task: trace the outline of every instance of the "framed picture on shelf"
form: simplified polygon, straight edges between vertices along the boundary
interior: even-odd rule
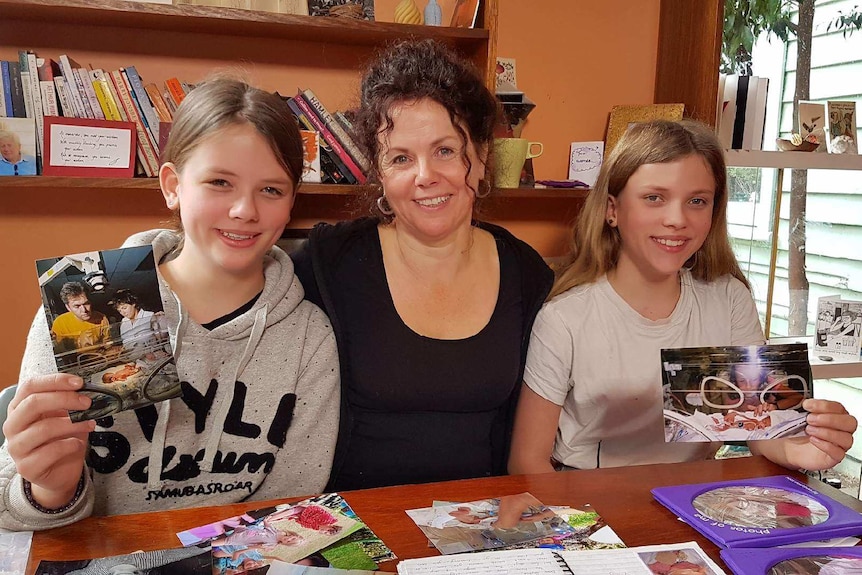
[[[34,118],[11,118],[1,117],[0,122],[0,176],[32,176],[37,175],[36,124]]]
[[[373,0],[308,0],[308,14],[312,16],[348,17],[358,19],[375,20]]]
[[[668,104],[632,105],[621,105],[613,106],[610,114],[605,149],[605,154],[610,154],[617,142],[622,136],[630,124],[655,120],[670,120],[674,121],[683,119],[684,104],[680,103]]]
[[[477,23],[480,0],[457,0],[453,10],[453,14],[450,26],[458,28],[475,28]]]

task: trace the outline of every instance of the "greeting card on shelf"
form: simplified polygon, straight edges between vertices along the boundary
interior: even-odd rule
[[[862,530],[862,515],[818,491],[789,476],[768,477],[660,487],[651,490],[654,497],[684,521],[722,548],[753,547],[768,547],[826,539],[836,537],[858,535]]]
[[[595,186],[603,159],[604,142],[600,141],[595,141],[591,142],[573,142],[570,146],[570,160],[568,172],[568,179],[581,181],[591,188]]]
[[[516,65],[516,60],[512,58],[507,58],[497,57],[496,70],[496,89],[498,92],[503,91],[517,90]]]
[[[828,133],[829,153],[858,154],[856,111],[856,101],[827,101],[827,109],[829,117]]]
[[[826,107],[823,103],[799,100],[799,132],[803,140],[817,144],[816,152],[827,152],[825,127],[827,122]]]
[[[105,177],[118,178],[130,178],[134,176],[136,141],[136,127],[134,123],[78,118],[54,117],[46,116],[43,167],[43,175],[50,176]]]
[[[832,358],[859,359],[862,348],[862,302],[845,300],[837,295],[818,298],[816,334],[814,348],[817,356],[826,356]]]

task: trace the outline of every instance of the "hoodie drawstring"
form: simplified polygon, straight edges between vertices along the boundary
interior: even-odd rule
[[[233,379],[225,383],[230,386],[229,394],[221,399],[218,408],[211,425],[210,434],[207,440],[202,467],[208,472],[212,472],[213,467],[218,450],[218,446],[226,418],[233,400],[233,396],[235,388],[235,382],[239,380],[243,371],[251,359],[263,335],[266,325],[268,307],[266,303],[255,314],[254,324],[250,335],[234,374]]]
[[[147,487],[151,490],[158,489],[163,461],[164,449],[166,441],[167,424],[169,420],[171,400],[160,403],[157,407],[157,419],[151,444],[148,467]],[[175,364],[180,357],[182,336],[186,328],[185,313],[179,300],[174,294],[178,307],[178,314],[179,318],[176,332],[172,338],[172,345]]]

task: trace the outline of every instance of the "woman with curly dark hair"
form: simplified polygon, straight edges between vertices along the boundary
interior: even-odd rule
[[[477,201],[490,193],[492,187],[489,152],[498,115],[498,104],[472,65],[436,41],[402,41],[380,54],[364,72],[355,129],[358,142],[371,160],[372,216],[336,225],[317,225],[305,249],[295,256],[297,272],[311,299],[327,311],[336,333],[342,373],[342,421],[330,487],[339,490],[505,474],[511,428],[533,320],[552,283],[552,273],[533,249],[500,227],[477,221]]]

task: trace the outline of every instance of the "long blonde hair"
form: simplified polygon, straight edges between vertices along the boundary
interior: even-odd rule
[[[595,187],[589,194],[574,226],[570,253],[567,261],[558,272],[549,299],[576,286],[594,282],[617,266],[621,245],[619,233],[606,222],[609,196],[618,197],[635,171],[642,165],[671,162],[692,155],[699,155],[708,163],[715,181],[715,196],[710,230],[703,244],[692,258],[691,271],[693,278],[704,281],[712,281],[724,275],[732,275],[750,287],[731,248],[727,228],[727,176],[723,150],[711,128],[696,121],[684,120],[678,122],[658,121],[635,124],[629,127],[603,164]]]

